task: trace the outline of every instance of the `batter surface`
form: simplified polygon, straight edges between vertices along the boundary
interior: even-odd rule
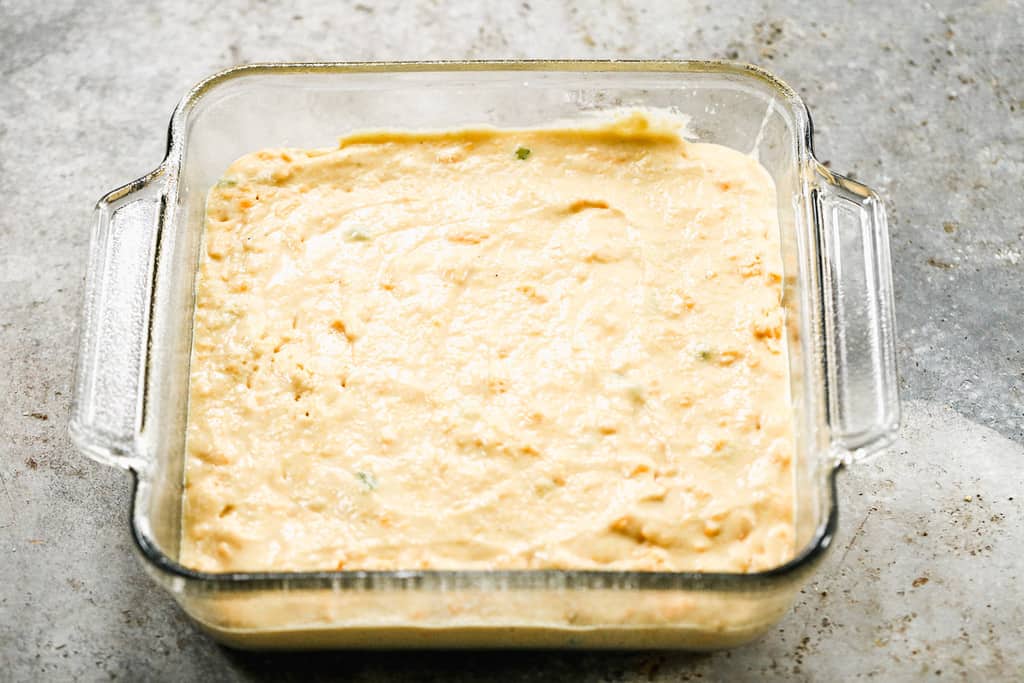
[[[195,318],[181,562],[206,571],[461,568],[587,568],[655,570],[752,571],[779,565],[793,555],[792,414],[783,328],[779,234],[773,180],[754,159],[724,147],[686,142],[673,127],[637,112],[600,125],[528,130],[475,129],[435,133],[389,131],[352,134],[333,149],[267,149],[238,159],[209,194]]]

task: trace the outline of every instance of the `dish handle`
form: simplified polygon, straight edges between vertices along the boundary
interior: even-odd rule
[[[896,438],[900,419],[895,347],[894,302],[886,209],[877,194],[863,184],[832,172],[820,164],[816,164],[813,183],[815,221],[821,252],[821,273],[825,324],[824,329],[828,393],[828,412],[832,448],[844,464],[863,460],[878,453]]]
[[[72,440],[82,452],[100,463],[138,470],[143,466],[136,444],[140,426],[145,377],[156,248],[165,198],[162,168],[110,193],[98,202],[89,250],[69,432]]]

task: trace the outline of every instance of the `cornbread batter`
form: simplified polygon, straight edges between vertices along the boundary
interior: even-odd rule
[[[181,561],[207,571],[463,568],[568,568],[747,572],[777,566],[793,555],[792,419],[782,312],[779,232],[773,181],[756,160],[725,147],[687,142],[667,123],[636,112],[602,124],[548,129],[478,129],[431,133],[387,131],[352,134],[333,149],[269,149],[239,158],[210,192],[195,318]]]

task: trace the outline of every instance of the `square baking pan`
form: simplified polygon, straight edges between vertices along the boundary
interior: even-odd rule
[[[134,473],[130,529],[147,571],[199,625],[226,644],[249,648],[411,647],[583,647],[707,649],[735,645],[755,638],[780,620],[831,543],[839,515],[834,483],[839,469],[877,453],[895,438],[899,417],[894,348],[892,283],[884,206],[870,188],[825,169],[813,156],[811,120],[799,96],[780,80],[753,66],[703,61],[651,62],[504,62],[263,64],[232,68],[198,84],[178,105],[171,119],[166,157],[156,170],[100,199],[90,247],[70,428],[73,441],[87,456]],[[178,563],[193,312],[207,191],[234,159],[259,148],[331,146],[344,133],[367,128],[439,129],[482,124],[506,127],[534,126],[622,107],[664,108],[687,118],[691,140],[716,143],[756,156],[776,184],[784,272],[783,289],[795,437],[795,558],[780,567],[753,573],[532,570],[500,571],[354,571],[203,573]]]

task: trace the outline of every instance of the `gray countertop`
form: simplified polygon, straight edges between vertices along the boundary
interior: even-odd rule
[[[0,386],[0,680],[72,679],[201,680],[346,678],[352,680],[596,680],[621,681],[845,679],[920,680],[1024,678],[1024,350],[1024,8],[1019,1],[947,2],[849,2],[743,1],[727,3],[513,2],[338,3],[321,0],[291,6],[254,0],[220,0],[179,7],[177,3],[0,0]],[[65,434],[76,327],[93,202],[105,192],[148,171],[162,158],[166,121],[177,100],[195,81],[226,66],[252,61],[552,57],[674,58],[719,57],[759,63],[800,90],[815,118],[818,156],[879,190],[889,207],[895,276],[904,425],[901,440],[887,455],[841,474],[841,530],[828,560],[778,628],[750,646],[714,654],[630,653],[436,653],[281,655],[245,654],[220,648],[197,631],[146,575],[133,553],[127,525],[129,475],[98,465],[75,452]]]

